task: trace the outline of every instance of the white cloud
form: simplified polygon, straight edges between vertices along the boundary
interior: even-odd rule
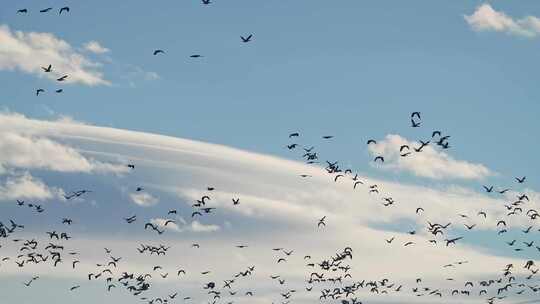
[[[28,169],[43,169],[64,172],[89,172],[93,171],[102,172],[112,172],[117,173],[126,172],[128,169],[124,166],[110,164],[88,159],[72,148],[44,137],[32,136],[25,135],[15,132],[4,131],[0,125],[0,167],[10,167]],[[70,119],[69,123],[76,123]]]
[[[52,198],[57,190],[51,190],[40,180],[35,178],[27,172],[22,174],[8,177],[7,178],[4,183],[0,185],[0,200],[29,199],[36,199],[43,200]]]
[[[420,146],[420,143],[410,141],[398,135],[387,135],[385,139],[374,144],[369,145],[369,152],[374,156],[384,155],[385,162],[382,165],[376,164],[384,169],[410,172],[417,176],[438,179],[460,179],[479,180],[495,174],[482,164],[477,164],[453,159],[451,156],[430,146],[423,148],[422,152],[415,153],[413,148]],[[400,147],[403,145],[408,145],[412,154],[406,157],[400,157]]]
[[[184,231],[193,232],[213,232],[218,231],[222,228],[220,226],[212,224],[203,224],[196,220],[195,220],[188,224],[182,217],[176,218],[174,223],[170,222],[169,224],[165,225],[168,219],[160,218],[155,218],[150,221],[152,223],[159,226],[160,228],[169,230],[177,232],[186,232]]]
[[[209,225],[203,224],[195,220],[191,224],[191,230],[195,232],[214,232],[220,230],[220,226],[216,225],[210,224]]]
[[[235,223],[223,233],[207,233],[167,239],[166,244],[172,247],[166,256],[160,257],[160,264],[171,274],[180,267],[177,257],[181,253],[191,273],[212,269],[212,275],[225,277],[249,265],[257,265],[255,276],[265,277],[277,273],[287,277],[287,284],[298,277],[299,287],[304,287],[306,267],[301,255],[312,254],[315,262],[346,246],[353,246],[355,253],[355,267],[351,271],[355,279],[379,279],[388,276],[404,285],[403,291],[415,286],[414,277],[421,276],[431,285],[446,291],[453,288],[462,288],[464,279],[476,281],[496,277],[493,271],[502,269],[508,263],[522,266],[522,259],[492,254],[489,249],[500,248],[500,242],[506,239],[496,237],[496,221],[505,218],[509,227],[522,227],[529,222],[525,215],[507,218],[504,204],[508,202],[507,197],[449,185],[431,188],[359,175],[364,184],[353,190],[351,176],[347,175],[336,182],[322,168],[223,146],[139,132],[71,123],[32,120],[21,116],[0,114],[0,124],[6,131],[18,133],[22,130],[36,137],[53,137],[74,147],[81,146],[109,157],[116,155],[137,164],[134,174],[129,175],[129,184],[144,185],[157,195],[166,192],[182,196],[182,203],[190,205],[204,194],[211,194],[207,206],[216,208],[215,212],[201,218],[205,223],[187,222],[175,217],[176,223],[167,225],[167,230],[189,232],[215,230],[220,228],[209,228],[207,223]],[[132,252],[135,244],[127,246],[125,241],[105,240],[88,240],[87,245],[113,246],[114,254],[124,256],[127,264],[150,271],[152,261]],[[469,246],[473,240],[463,229],[465,223],[477,223],[476,229],[493,236],[484,241],[494,243],[490,248]],[[426,240],[433,237],[425,232],[426,221],[452,224],[443,236],[438,236],[438,246],[429,245]],[[136,229],[110,237],[148,243],[160,242],[153,233],[139,234]],[[276,264],[276,254],[271,250],[274,246],[295,250],[294,255],[284,264]],[[149,220],[162,225],[166,219],[138,212],[138,223]],[[453,247],[446,247],[442,242],[443,238],[462,235],[466,238]],[[462,163],[435,153],[429,158],[454,168],[454,162]],[[166,214],[173,201],[168,200],[147,211]],[[462,297],[435,299],[429,303],[465,303]],[[457,260],[469,260],[468,266],[443,269],[443,265]],[[267,279],[257,286],[259,294],[275,286]],[[194,293],[200,294],[200,276],[186,276],[186,282],[196,282],[198,288]],[[392,196],[396,203],[389,207],[382,206],[382,198]],[[367,193],[369,184],[378,184],[380,195]],[[117,208],[111,214],[128,213],[115,203],[106,208]],[[318,229],[317,222],[324,214],[328,226]],[[456,175],[438,168],[431,175]],[[19,270],[16,265],[7,265],[7,271],[30,271],[25,269]],[[81,275],[64,264],[67,275]],[[80,240],[74,240],[73,248],[84,247]],[[375,300],[370,294],[361,294],[363,300]],[[412,237],[405,232],[416,228],[418,233]],[[487,218],[476,216],[479,210],[487,212]],[[396,240],[390,246],[384,240],[394,236]],[[415,241],[414,246],[402,247],[405,241]],[[297,175],[304,173],[313,176],[304,180]],[[240,199],[240,205],[233,206],[232,197]],[[194,242],[201,244],[200,249],[190,248]],[[244,250],[233,246],[241,244],[249,245]],[[419,206],[426,210],[420,214],[414,212]],[[206,191],[207,186],[215,186],[215,191]],[[453,282],[444,281],[450,276],[457,281]],[[416,296],[403,292],[403,298]],[[100,179],[98,185],[110,181]],[[177,209],[180,215],[186,206]],[[523,271],[522,267],[516,267],[516,272]],[[402,297],[394,302],[404,303]]]
[[[89,41],[83,45],[84,49],[93,53],[98,54],[102,54],[110,52],[110,50],[109,49],[102,46],[99,42],[95,41]]]
[[[130,193],[129,196],[132,201],[133,202],[138,205],[144,207],[148,207],[156,205],[159,201],[159,199],[146,192],[139,192],[135,193]]]
[[[514,19],[503,12],[497,11],[488,4],[482,4],[477,8],[473,14],[464,16],[467,23],[476,31],[488,31],[503,32],[509,34],[528,37],[537,37],[540,33],[540,19],[533,16],[527,16],[523,18],[514,20]]]
[[[11,31],[7,25],[0,25],[0,70],[19,70],[23,72],[54,80],[64,75],[70,76],[64,81],[67,83],[77,83],[91,86],[100,85],[110,85],[109,81],[105,80],[101,71],[99,71],[100,63],[93,62],[79,53],[67,42],[58,38],[50,33]],[[45,67],[52,64],[52,72],[48,73],[44,72],[41,67]]]

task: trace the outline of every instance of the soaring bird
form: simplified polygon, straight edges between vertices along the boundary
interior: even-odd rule
[[[160,49],[156,49],[158,50],[154,50],[153,54],[154,56],[160,54],[165,54],[165,51]]]
[[[421,122],[415,122],[412,118],[411,121],[411,127],[415,128],[420,127]]]
[[[213,3],[209,0],[202,0],[202,3],[205,5],[209,5],[207,4]]]
[[[41,89],[37,89],[36,92],[36,96],[39,96],[39,94],[45,92],[45,90],[40,88]]]
[[[250,42],[253,35],[251,33],[250,35],[246,37],[240,36],[240,37],[244,43]]]
[[[66,6],[67,7],[63,7],[59,10],[59,14],[62,14],[62,12],[70,12],[70,8]]]
[[[57,81],[61,82],[67,79],[68,77],[68,75],[65,75],[57,79]]]
[[[24,14],[28,13],[28,11],[25,7],[25,9],[20,9],[16,12],[19,13],[26,13]]]
[[[415,117],[418,117],[416,118],[421,119],[421,115],[420,117],[421,113],[419,112],[413,112],[411,115],[411,119]]]
[[[384,162],[384,157],[382,156],[378,156],[374,158],[374,162],[377,162],[378,160],[382,162],[383,164]]]
[[[51,11],[53,8],[52,7],[48,7],[48,8],[43,9],[38,12],[43,13]]]
[[[515,178],[518,183],[520,183],[520,184],[525,182],[526,178],[526,176],[521,177],[523,178],[519,178],[517,177]]]
[[[321,226],[326,226],[325,221],[326,216],[325,216],[320,219],[319,220],[317,225],[320,229]]]
[[[300,136],[299,135],[299,133],[298,132],[294,132],[294,133],[289,134],[289,138],[296,137]]]
[[[191,58],[202,58],[203,56],[198,54],[194,54],[189,56]]]
[[[52,65],[50,64],[49,63],[48,67],[41,67],[44,71],[45,72],[47,73],[52,71]]]

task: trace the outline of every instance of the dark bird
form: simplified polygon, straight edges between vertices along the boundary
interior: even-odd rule
[[[160,49],[156,49],[158,50],[154,50],[153,54],[154,56],[160,54],[165,54],[165,51]]]
[[[331,136],[327,135],[328,136],[322,136],[323,139],[330,139],[334,137],[335,136]]]
[[[238,198],[234,199],[236,198],[232,198],[233,205],[237,205],[240,204],[240,199]]]
[[[67,79],[68,77],[68,75],[65,75],[57,79],[57,81],[61,82]]]
[[[289,138],[295,137],[299,137],[299,133],[298,132],[294,132],[294,133],[289,134]]]
[[[62,14],[62,12],[70,12],[70,8],[66,6],[67,7],[63,7],[59,10],[59,14]]]
[[[50,64],[46,67],[40,67],[42,68],[44,72],[48,73],[52,71],[52,65]]]
[[[518,183],[520,183],[520,184],[525,182],[526,178],[526,176],[521,177],[523,178],[519,178],[517,177],[515,178]]]
[[[414,119],[412,118],[417,117],[419,119],[421,119],[421,115],[420,117],[421,113],[419,112],[413,112],[411,115],[411,119]]]
[[[451,244],[456,244],[456,240],[457,241],[463,238],[464,237],[456,237],[458,238],[448,239],[444,240],[446,241],[446,246],[449,246]]]
[[[45,91],[46,90],[39,88],[41,89],[37,89],[36,92],[36,96],[39,96],[40,93],[44,93]]]
[[[57,93],[62,93],[63,91],[63,89],[58,89],[54,91]]]
[[[464,224],[467,229],[469,230],[473,229],[476,225],[477,224],[470,225]]]
[[[43,13],[48,12],[52,10],[52,7],[48,7],[48,8],[43,9],[38,12]]]
[[[489,186],[489,187],[484,185],[483,187],[487,193],[488,193],[492,192],[494,187],[493,186]]]
[[[415,128],[420,127],[421,122],[415,122],[412,118],[411,121],[411,127]]]
[[[246,37],[240,36],[240,37],[244,43],[250,42],[253,35],[251,33],[250,35]]]
[[[320,219],[319,220],[317,225],[320,229],[321,226],[326,226],[325,221],[324,223],[326,216],[325,216]]]
[[[367,142],[368,146],[370,144],[377,144],[376,140],[372,139],[369,139]]]
[[[374,162],[378,162],[376,161],[379,160],[384,163],[384,157],[382,156],[378,156],[374,158]]]
[[[191,55],[188,57],[193,58],[201,58],[204,56],[197,54],[193,54],[195,55]]]
[[[26,9],[20,9],[16,12],[19,13],[28,13],[28,10]]]

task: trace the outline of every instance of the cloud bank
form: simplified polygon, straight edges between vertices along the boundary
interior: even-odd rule
[[[465,21],[470,25],[473,30],[478,31],[489,31],[506,33],[512,35],[527,37],[531,38],[536,37],[540,34],[540,19],[534,16],[527,16],[519,19],[515,19],[507,15],[503,12],[494,10],[490,4],[482,4],[475,10],[473,14],[464,16]]]
[[[0,70],[17,70],[40,77],[45,77],[49,79],[54,80],[64,75],[70,76],[65,81],[65,83],[74,83],[91,86],[104,85],[108,85],[111,83],[105,79],[103,74],[100,70],[100,64],[92,61],[76,51],[69,43],[61,39],[50,33],[13,31],[6,25],[0,25]],[[105,49],[95,43],[86,46],[96,51],[103,52]],[[41,67],[46,67],[50,64],[53,70],[49,73],[45,73]]]

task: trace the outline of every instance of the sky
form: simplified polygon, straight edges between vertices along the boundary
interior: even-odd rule
[[[447,295],[465,281],[496,278],[507,263],[514,263],[516,275],[528,275],[521,265],[538,256],[534,245],[518,253],[503,242],[512,240],[540,242],[537,225],[524,214],[538,202],[540,183],[537,161],[540,106],[535,78],[540,37],[540,3],[532,1],[412,1],[296,1],[292,2],[214,1],[207,6],[198,1],[63,2],[54,4],[52,11],[40,13],[48,4],[31,0],[6,2],[0,10],[0,222],[8,223],[11,218],[25,226],[15,237],[49,243],[45,231],[68,232],[74,238],[64,243],[80,253],[80,271],[71,270],[71,256],[61,266],[37,265],[18,268],[12,261],[0,262],[0,289],[10,302],[29,303],[111,302],[132,304],[133,296],[120,288],[108,293],[103,282],[88,282],[85,276],[108,257],[101,248],[113,248],[113,256],[121,256],[124,271],[148,272],[158,263],[169,269],[172,277],[155,281],[151,293],[155,297],[176,291],[193,297],[193,303],[208,303],[201,286],[209,280],[220,282],[248,266],[257,265],[253,278],[238,280],[240,294],[253,289],[255,297],[240,296],[220,302],[283,303],[278,293],[286,288],[267,278],[281,272],[290,288],[305,290],[306,269],[302,257],[309,254],[320,261],[351,245],[355,252],[352,266],[356,279],[377,280],[387,277],[407,291],[380,296],[367,292],[358,293],[359,299],[369,303],[463,303],[486,298],[475,295],[470,297]],[[400,145],[418,146],[420,140],[430,140],[435,129],[449,136],[450,150],[432,144],[406,158],[399,156]],[[425,222],[455,222],[437,246],[429,245]],[[352,190],[351,174],[337,179],[323,169],[327,159],[358,174],[364,183]],[[143,256],[134,249],[142,243],[171,245],[171,253],[166,257]],[[410,290],[420,275],[427,286],[443,290],[445,298],[417,297]],[[207,193],[215,212],[192,218],[193,203]],[[509,217],[506,207],[523,193],[529,197],[521,215]],[[15,256],[20,244],[0,238],[0,256]],[[312,292],[297,292],[292,302],[310,303],[320,295],[320,285]],[[305,164],[302,147],[314,146],[322,164]],[[270,250],[278,246],[297,252],[285,265],[275,263],[280,254]],[[530,292],[517,296],[517,286],[508,295],[507,303],[539,298]],[[46,212],[38,214],[15,204],[17,199],[42,205]],[[85,188],[93,191],[69,201],[63,195]],[[444,237],[465,236],[456,246],[444,247]],[[162,236],[144,229],[148,221],[166,230]],[[420,128],[411,128],[411,112],[421,112]],[[506,218],[508,234],[498,235],[497,221]],[[441,266],[460,260],[470,262],[448,270]],[[182,279],[172,276],[180,266],[190,274]],[[508,188],[507,193],[485,193],[484,184],[498,191]],[[369,194],[369,185],[378,184],[381,194]],[[137,221],[129,225],[122,219],[137,214]],[[29,287],[22,285],[35,275],[41,276]],[[383,198],[392,197],[396,204],[385,207]],[[72,217],[74,224],[68,227],[59,220]],[[244,44],[239,36],[253,35],[252,41]],[[318,228],[317,221],[325,215],[326,227]],[[385,156],[384,165],[372,160],[377,156]],[[161,227],[167,219],[174,219],[174,225]],[[197,273],[212,269],[211,278]],[[478,218],[479,210],[487,212],[487,219]],[[527,180],[521,185],[514,178],[525,176]],[[533,225],[530,235],[519,231]],[[240,205],[232,205],[232,198],[240,198]],[[292,142],[300,145],[294,149],[286,149]],[[57,13],[65,5],[70,12]],[[401,248],[407,240],[416,244]],[[75,293],[68,288],[81,284]],[[42,71],[51,63],[52,72]],[[190,247],[199,241],[200,250]],[[468,231],[463,225],[477,225]],[[247,243],[247,249],[233,247]],[[398,243],[387,244],[392,236]],[[176,208],[178,215],[166,214]],[[164,54],[152,55],[159,48]]]

